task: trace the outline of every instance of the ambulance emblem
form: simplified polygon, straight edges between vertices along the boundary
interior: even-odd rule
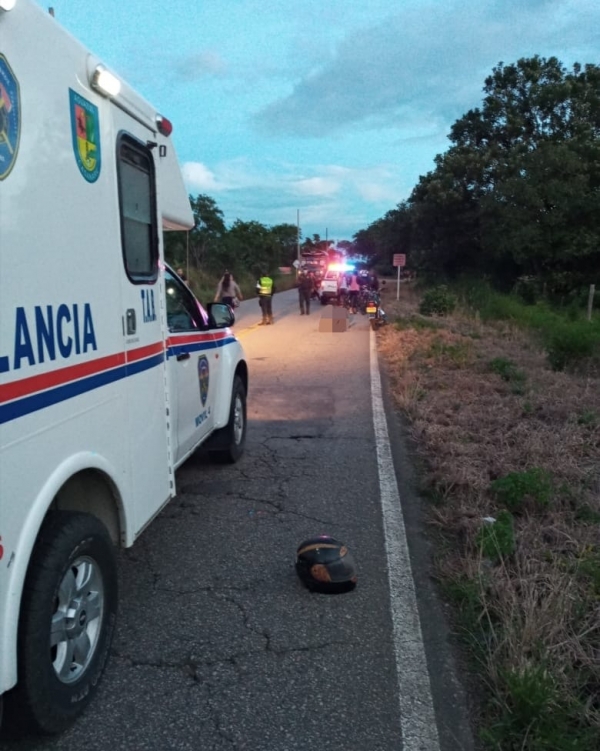
[[[204,408],[207,400],[209,387],[209,364],[206,356],[201,356],[198,360],[198,375],[201,401]]]
[[[101,165],[101,157],[98,108],[86,99],[71,89],[69,89],[73,147],[77,164],[82,175],[88,182],[95,182],[99,177]]]
[[[19,143],[21,126],[20,109],[20,95],[18,82],[4,55],[0,54],[0,181],[8,176],[16,160]]]

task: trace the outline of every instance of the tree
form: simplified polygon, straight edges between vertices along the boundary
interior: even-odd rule
[[[389,253],[390,241],[397,247],[409,248],[411,262],[428,272],[452,277],[465,272],[486,274],[499,284],[510,286],[520,274],[534,274],[547,283],[559,277],[562,285],[576,285],[594,277],[600,264],[600,223],[596,207],[600,184],[600,67],[574,65],[570,72],[557,59],[535,56],[510,65],[499,64],[485,80],[483,106],[470,110],[451,127],[449,151],[435,158],[435,169],[419,180],[407,203],[369,227],[368,240],[376,244],[377,252]],[[363,244],[366,238],[359,233],[356,238]]]
[[[195,265],[199,268],[203,266],[215,270],[224,265],[220,249],[226,230],[222,212],[213,199],[206,195],[200,194],[196,198],[190,197],[190,202],[196,226],[190,232],[190,255]]]
[[[267,227],[256,221],[245,222],[238,219],[234,223],[228,233],[228,241],[230,249],[235,251],[236,263],[240,264],[244,269],[257,273],[264,269],[271,272],[280,265],[281,246],[276,235]]]
[[[298,239],[298,229],[294,224],[285,223],[271,227],[271,232],[280,248],[279,265],[284,266],[290,266],[297,257]]]

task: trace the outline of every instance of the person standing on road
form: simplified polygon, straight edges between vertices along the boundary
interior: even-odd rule
[[[349,295],[349,304],[352,309],[355,314],[358,306],[358,297],[360,290],[360,285],[357,273],[353,273],[351,277],[350,282],[348,289]]]
[[[310,301],[314,285],[314,281],[311,275],[303,272],[299,277],[298,284],[300,315],[310,314]]]
[[[263,271],[258,280],[256,286],[259,298],[259,303],[262,313],[262,320],[258,325],[268,325],[273,324],[272,301],[272,297],[275,291],[274,281],[270,275],[268,275],[266,271]]]
[[[214,301],[217,302],[221,302],[228,305],[232,308],[236,307],[235,303],[236,299],[241,301],[243,298],[241,291],[230,272],[226,271],[223,276],[218,285]]]

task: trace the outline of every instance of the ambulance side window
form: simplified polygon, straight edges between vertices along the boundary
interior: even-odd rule
[[[118,175],[122,246],[125,269],[130,280],[134,283],[150,283],[156,280],[158,275],[158,237],[156,217],[154,166],[151,152],[145,146],[121,133],[118,144]]]
[[[167,324],[170,332],[193,331],[203,330],[208,328],[207,322],[203,318],[194,298],[182,282],[174,277],[167,269],[165,275],[166,306]]]

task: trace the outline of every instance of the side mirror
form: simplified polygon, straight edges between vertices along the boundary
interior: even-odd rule
[[[232,309],[225,303],[212,303],[207,304],[207,310],[209,318],[209,328],[225,328],[233,326],[235,322],[235,316]]]

